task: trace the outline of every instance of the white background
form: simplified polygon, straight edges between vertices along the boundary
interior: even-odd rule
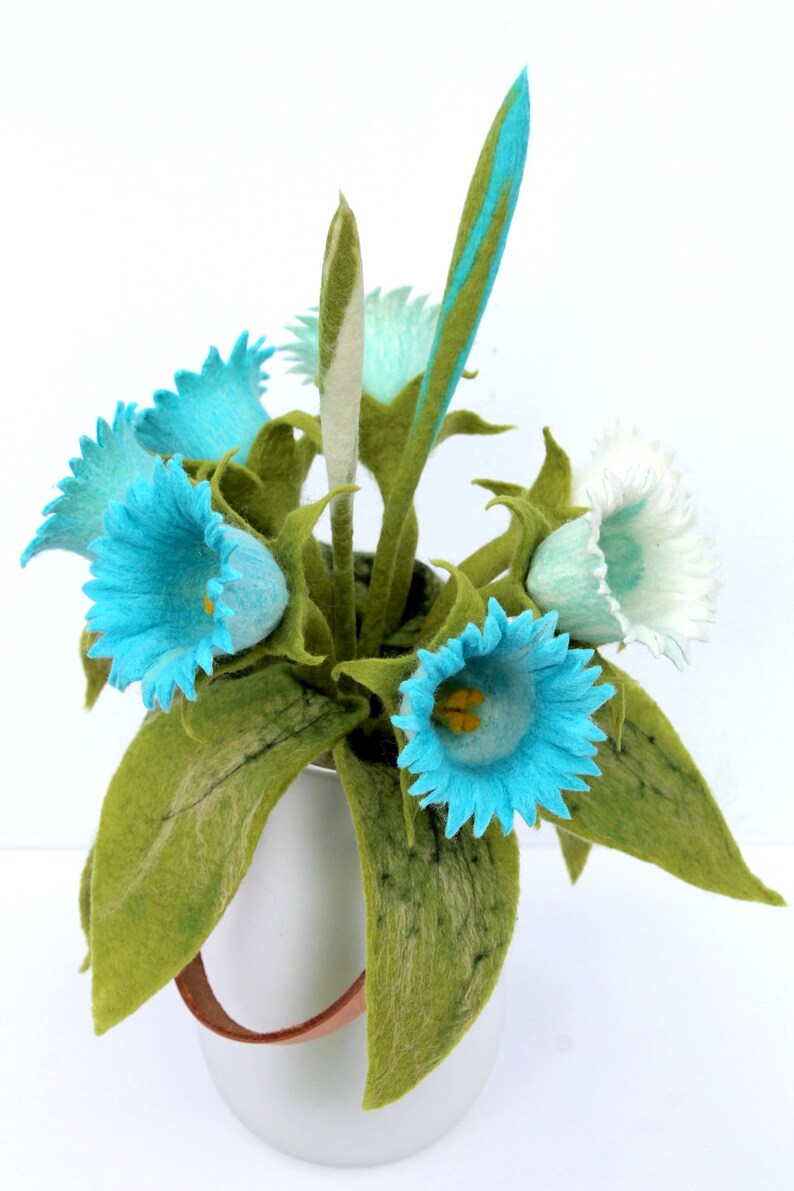
[[[731,826],[742,843],[794,843],[790,754],[792,548],[790,458],[794,289],[794,69],[792,9],[783,2],[598,3],[298,3],[0,0],[0,81],[3,179],[0,194],[3,474],[4,782],[0,843],[12,847],[85,847],[90,841],[106,784],[141,715],[138,693],[105,692],[92,716],[84,714],[76,644],[86,607],[83,560],[49,553],[21,573],[17,560],[79,441],[119,400],[145,403],[180,368],[198,369],[211,342],[226,354],[242,328],[280,343],[291,316],[316,302],[324,236],[341,186],[359,218],[367,286],[411,284],[439,299],[465,189],[489,122],[518,70],[528,62],[533,125],[525,181],[503,265],[470,362],[481,371],[458,398],[494,421],[519,422],[522,429],[500,439],[446,444],[432,464],[420,494],[423,557],[460,558],[504,525],[467,479],[482,474],[526,482],[541,463],[541,426],[548,423],[576,462],[615,416],[674,447],[696,493],[702,528],[717,539],[723,585],[711,645],[696,647],[685,675],[632,649],[622,659],[668,712],[708,777]],[[273,360],[267,409],[314,408],[314,396]],[[362,546],[373,542],[377,512],[369,490],[360,504]]]

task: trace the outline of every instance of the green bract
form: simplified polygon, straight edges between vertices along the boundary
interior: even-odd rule
[[[234,896],[275,803],[305,766],[320,759],[340,772],[358,841],[368,918],[366,990],[370,1065],[363,1106],[378,1109],[404,1095],[445,1057],[478,1015],[496,984],[513,930],[518,896],[518,843],[511,829],[514,808],[557,830],[571,881],[578,881],[594,844],[617,848],[706,890],[776,906],[782,900],[749,871],[701,774],[665,715],[635,682],[589,645],[642,639],[677,660],[710,610],[715,585],[678,474],[661,479],[669,458],[622,433],[609,435],[596,462],[576,470],[547,429],[543,464],[535,480],[478,479],[503,522],[501,531],[457,563],[420,560],[416,490],[429,457],[453,434],[491,435],[508,429],[461,408],[450,409],[505,248],[523,174],[529,123],[527,83],[523,73],[510,89],[483,146],[465,201],[441,304],[408,301],[408,289],[364,299],[362,249],[353,211],[341,198],[328,235],[315,317],[304,316],[292,354],[321,391],[317,415],[296,411],[271,419],[258,404],[267,349],[240,339],[227,365],[213,352],[200,374],[179,373],[176,393],[158,394],[148,415],[123,406],[83,447],[25,558],[59,546],[94,559],[96,603],[80,642],[89,708],[105,689],[142,678],[150,711],[111,783],[79,892],[98,1033],[122,1020],[188,966]],[[359,467],[373,474],[385,508],[376,552],[353,550]],[[309,501],[305,483],[315,456],[324,455],[328,492]],[[319,540],[317,522],[330,509],[331,542]],[[668,488],[678,502],[672,530],[666,498]],[[223,620],[223,639],[206,635]]]

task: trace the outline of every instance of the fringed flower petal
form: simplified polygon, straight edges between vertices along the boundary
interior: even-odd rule
[[[246,331],[236,341],[228,361],[224,362],[216,348],[212,347],[200,373],[179,370],[175,376],[176,393],[163,389],[154,394],[154,408],[141,411],[135,420],[139,440],[152,451],[165,455],[179,454],[192,459],[217,459],[233,448],[238,447],[237,461],[243,463],[260,428],[270,418],[260,403],[269,376],[264,370],[264,363],[275,351],[275,347],[264,347],[264,337],[249,346]]]
[[[112,425],[103,419],[97,421],[96,442],[85,435],[80,440],[81,456],[69,461],[72,474],[59,482],[62,494],[49,503],[43,511],[47,518],[23,553],[21,561],[23,566],[35,555],[47,549],[65,549],[92,559],[91,543],[102,533],[104,516],[111,500],[121,498],[128,483],[138,476],[149,478],[154,471],[155,459],[137,440],[134,428],[135,406],[118,403]]]
[[[385,404],[391,402],[408,382],[423,372],[427,364],[437,324],[439,307],[427,304],[427,296],[418,296],[411,301],[411,287],[403,287],[384,294],[377,288],[365,298],[363,392]],[[284,355],[294,362],[289,371],[303,376],[306,383],[315,381],[319,373],[318,316],[316,311],[298,316],[297,323],[287,328],[296,339],[283,347]]]
[[[701,623],[713,620],[717,582],[712,575],[718,561],[707,553],[712,542],[695,532],[695,513],[677,472],[669,468],[669,458],[658,454],[650,467],[648,458],[622,465],[623,477],[601,467],[599,478],[591,478],[585,497],[591,509],[583,516],[562,526],[541,543],[534,555],[527,575],[527,590],[540,609],[557,611],[559,626],[577,640],[594,644],[641,641],[657,657],[665,655],[680,669],[688,659],[691,640],[708,640]]]
[[[605,431],[602,437],[596,444],[591,460],[583,466],[575,469],[572,479],[571,503],[575,506],[587,506],[591,503],[588,492],[601,490],[606,473],[626,482],[630,478],[640,480],[651,473],[659,478],[666,474],[677,483],[681,477],[680,473],[673,465],[674,453],[663,450],[659,442],[647,443],[637,429],[625,430],[619,421],[613,428]]]
[[[423,799],[421,806],[447,805],[446,836],[451,837],[473,816],[475,837],[482,835],[493,818],[498,819],[505,834],[512,830],[515,810],[532,826],[539,805],[564,818],[570,817],[560,791],[586,788],[578,775],[599,775],[592,758],[596,751],[593,741],[605,738],[590,716],[615,693],[609,684],[593,685],[602,671],[588,664],[593,651],[569,649],[567,636],[554,636],[556,617],[553,612],[534,622],[529,611],[511,622],[498,602],[491,599],[483,630],[472,624],[435,653],[420,651],[417,672],[401,685],[403,699],[399,715],[392,718],[408,739],[397,762],[417,777],[409,792]]]
[[[92,543],[94,578],[83,587],[94,603],[87,616],[89,628],[100,635],[89,656],[113,658],[109,681],[119,689],[141,680],[143,701],[150,710],[156,702],[167,712],[178,687],[188,699],[195,699],[195,676],[198,669],[210,674],[216,656],[239,652],[270,635],[282,618],[289,598],[283,574],[267,548],[249,533],[227,523],[210,505],[210,486],[206,481],[193,486],[177,457],[165,464],[158,458],[151,480],[138,478],[129,486],[124,501],[112,503],[105,519],[105,535]]]

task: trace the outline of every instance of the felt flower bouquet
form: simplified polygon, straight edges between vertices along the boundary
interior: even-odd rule
[[[199,373],[177,372],[174,391],[157,391],[150,409],[121,404],[82,447],[22,562],[54,547],[78,552],[90,561],[88,622],[81,642],[91,707],[106,683],[121,689],[138,682],[148,715],[110,785],[80,891],[97,1032],[111,1028],[189,966],[236,892],[273,806],[310,762],[336,768],[345,788],[358,840],[368,915],[366,993],[370,1061],[364,1107],[377,1108],[401,1097],[444,1058],[477,1016],[495,986],[514,927],[519,893],[515,817],[557,832],[572,880],[577,880],[594,843],[620,849],[707,890],[774,905],[782,901],[749,871],[702,777],[664,714],[634,681],[598,652],[604,643],[641,644],[681,668],[713,613],[716,585],[708,542],[695,531],[691,498],[669,456],[619,428],[606,434],[592,460],[573,465],[547,429],[541,472],[512,482],[477,480],[509,515],[509,527],[458,563],[419,561],[415,492],[427,461],[455,434],[492,435],[506,429],[451,405],[504,250],[524,168],[530,118],[526,76],[521,75],[505,98],[483,147],[464,206],[443,298],[437,308],[403,290],[365,295],[356,222],[343,198],[329,228],[318,311],[300,316],[285,351],[294,370],[319,387],[319,416],[298,412],[270,418],[261,403],[272,348],[241,335],[226,361],[213,348]],[[380,538],[374,554],[353,550],[356,478],[362,466],[374,475],[385,503]],[[312,504],[301,501],[309,469],[320,454],[327,468],[328,494]],[[331,542],[318,540],[317,522],[328,508]]]

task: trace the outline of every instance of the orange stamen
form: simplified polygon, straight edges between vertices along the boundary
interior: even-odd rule
[[[215,603],[210,599],[205,592],[203,599],[205,613],[209,616],[213,616],[215,608]]]
[[[481,724],[481,719],[470,711],[470,708],[481,705],[485,702],[485,697],[480,691],[474,688],[456,690],[436,706],[436,713],[442,717],[447,727],[455,733],[468,733],[476,730]]]

